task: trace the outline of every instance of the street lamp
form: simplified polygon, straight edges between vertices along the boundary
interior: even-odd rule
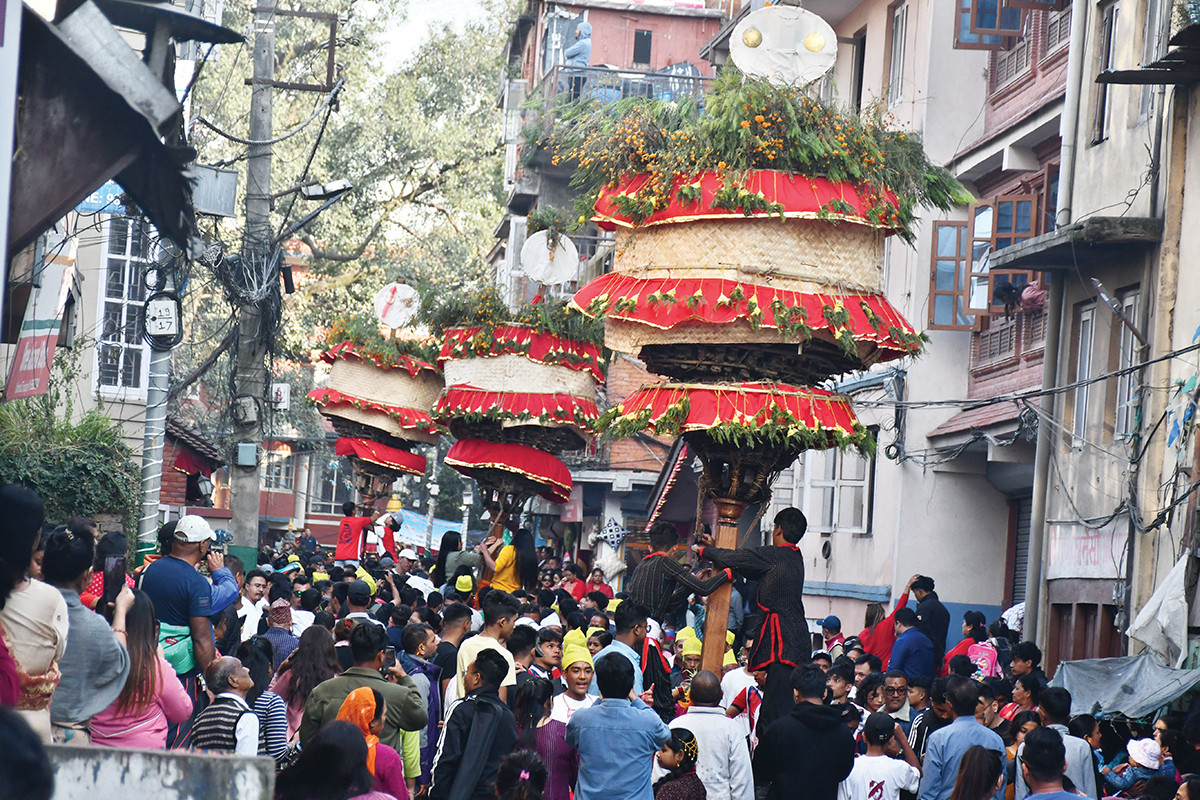
[[[353,189],[352,184],[343,178],[326,184],[312,184],[300,186],[282,193],[286,194],[298,192],[307,199],[324,201],[319,207],[285,229],[271,242],[277,252],[281,243],[316,219],[319,214],[326,210]],[[280,272],[284,284],[286,294],[294,293],[295,288],[290,264],[281,263]]]

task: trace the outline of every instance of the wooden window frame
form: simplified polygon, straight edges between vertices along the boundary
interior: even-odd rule
[[[969,0],[970,7],[968,21],[968,29],[970,33],[982,36],[989,35],[1004,37],[1014,37],[1024,35],[1028,12],[1014,6],[1005,0]],[[988,6],[995,5],[995,24],[991,26],[985,26],[979,22],[980,17],[983,12],[985,2]]]
[[[886,94],[888,108],[895,106],[902,100],[904,87],[903,73],[907,55],[908,5],[907,0],[902,0],[889,8],[888,29],[888,42],[889,46],[888,61],[889,68],[887,80]]]
[[[1076,335],[1073,356],[1072,380],[1081,384],[1074,389],[1070,436],[1072,447],[1080,447],[1087,436],[1090,419],[1088,406],[1090,397],[1090,385],[1087,381],[1091,380],[1095,353],[1096,302],[1091,301],[1079,307],[1075,329]]]
[[[1022,277],[1022,283],[1028,283],[1032,278],[1032,271],[1026,270],[992,269],[988,260],[977,260],[976,254],[989,255],[1021,241],[1037,236],[1037,196],[1034,192],[1002,195],[971,205],[968,210],[969,253],[967,294],[965,307],[966,313],[978,316],[994,313],[1003,312],[1003,306],[992,303],[998,278],[1008,278],[1011,283]],[[1029,203],[1029,230],[1015,230],[1019,206],[1023,203]],[[1005,231],[1000,230],[1001,208],[1010,207],[1013,230]],[[984,209],[991,209],[991,218],[986,230],[978,229],[979,215]],[[982,303],[976,303],[985,287]]]
[[[1119,7],[1118,0],[1113,0],[1099,8],[1096,62],[1096,75],[1113,67],[1115,52],[1115,37],[1119,20]],[[1092,145],[1098,144],[1108,139],[1108,128],[1111,121],[1111,93],[1109,84],[1096,83],[1093,95],[1092,124]]]
[[[928,328],[932,330],[971,330],[974,326],[974,319],[967,313],[966,306],[969,283],[968,264],[968,223],[962,220],[956,221],[938,221],[933,223],[930,268],[930,290],[928,306]],[[954,286],[949,289],[937,289],[938,262],[953,262]],[[939,256],[939,237],[942,231],[954,230],[955,239],[953,253],[948,256]],[[937,297],[950,296],[952,322],[939,322],[937,318]],[[957,320],[960,316],[968,319],[962,322]]]
[[[956,0],[958,6],[955,16],[955,24],[953,44],[953,49],[976,50],[997,50],[1005,47],[1005,37],[996,35],[980,34],[971,32],[971,16],[974,6],[974,0]]]

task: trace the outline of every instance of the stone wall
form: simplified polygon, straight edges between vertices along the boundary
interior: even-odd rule
[[[271,800],[274,789],[274,762],[264,757],[253,758],[168,751],[137,750],[65,745],[55,745],[46,748],[55,769],[55,791],[52,800],[77,800],[81,798],[153,798],[157,800],[211,800],[215,798],[237,798],[241,800]]]

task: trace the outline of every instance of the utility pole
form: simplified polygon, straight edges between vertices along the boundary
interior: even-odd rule
[[[266,366],[266,345],[269,335],[261,306],[255,302],[244,302],[239,310],[236,358],[236,390],[232,410],[236,452],[230,478],[233,540],[231,550],[257,549],[259,541],[260,463],[267,379]],[[272,236],[270,219],[272,144],[264,144],[272,138],[272,110],[274,71],[276,0],[260,0],[255,9],[255,31],[249,139],[260,144],[249,145],[245,204],[246,216],[243,256],[249,265],[262,265],[270,256]]]

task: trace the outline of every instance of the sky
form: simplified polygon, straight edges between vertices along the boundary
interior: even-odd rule
[[[460,29],[466,23],[480,19],[485,14],[480,0],[408,0],[406,19],[386,35],[389,42],[388,66],[392,67],[415,53],[431,27],[449,23]]]

